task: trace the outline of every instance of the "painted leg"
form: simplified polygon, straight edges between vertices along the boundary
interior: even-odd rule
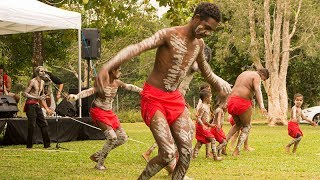
[[[295,139],[293,139],[290,143],[285,146],[285,150],[288,154],[290,151],[290,147],[295,143]]]
[[[172,161],[171,160],[165,168],[168,173],[168,176],[171,176],[174,170],[177,163],[177,161],[178,157],[174,158]]]
[[[192,158],[195,159],[196,159],[199,153],[200,148],[201,150],[202,143],[198,141],[197,141],[193,150],[193,153]]]
[[[177,120],[171,127],[172,134],[178,149],[179,155],[178,161],[176,166],[172,175],[172,179],[175,180],[181,180],[188,177],[185,176],[190,164],[192,148],[192,134],[190,128],[190,122],[188,119],[188,115],[185,111]]]
[[[210,143],[208,143],[204,146],[206,146],[206,158],[213,158],[212,150],[211,152],[210,149]]]
[[[159,149],[158,151],[158,155],[151,159],[144,170],[140,175],[138,179],[141,180],[149,179],[156,174],[163,168],[169,164],[175,157],[176,148],[175,147],[173,138],[171,133],[170,128],[166,120],[161,112],[157,111],[155,115],[151,121],[150,129],[155,139]]]
[[[236,141],[237,140],[239,136],[240,130],[238,131],[231,137],[230,142],[231,140],[229,148],[230,150],[234,149]]]
[[[117,137],[116,133],[113,129],[109,130],[111,129],[107,130],[106,130],[103,132],[106,137],[106,142],[103,147],[102,150],[99,151],[90,156],[90,159],[96,162],[97,162],[95,168],[99,170],[104,170],[107,168],[104,166],[104,162],[106,157],[109,153],[114,147],[116,145]]]
[[[248,134],[247,138],[244,143],[244,151],[254,151],[255,149],[251,147],[250,147],[248,143],[249,136]]]
[[[243,126],[243,128],[242,128],[240,136],[239,136],[237,145],[233,153],[233,156],[238,156],[240,153],[240,149],[242,146],[245,140],[246,140],[251,128],[251,125],[245,125],[247,126]]]
[[[218,153],[219,157],[221,154],[227,155],[226,150],[227,141],[226,140],[222,140],[224,141],[220,144],[219,145],[217,148]]]
[[[216,145],[215,146],[216,141],[213,137],[211,140],[211,146],[213,157],[214,160],[217,161],[221,161],[222,159],[222,157],[219,157],[218,154],[217,150]]]
[[[290,148],[294,143],[295,145],[297,141],[299,143],[302,137],[299,135],[298,136],[298,137],[293,139],[290,143],[285,146],[285,150],[288,154],[290,152]]]
[[[301,140],[302,136],[297,137],[299,138],[295,138],[296,142],[295,141],[294,146],[292,152],[294,154],[295,154],[298,146]]]

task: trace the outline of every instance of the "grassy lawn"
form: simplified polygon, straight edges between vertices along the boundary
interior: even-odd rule
[[[0,149],[0,179],[136,179],[142,171],[146,164],[141,155],[153,142],[153,138],[147,126],[143,123],[124,123],[123,125],[130,139],[126,144],[112,151],[106,160],[107,171],[101,171],[94,170],[95,163],[90,161],[89,156],[94,152],[100,149],[105,142],[102,140],[86,141],[64,142],[60,145],[70,150],[44,150],[41,145],[35,145],[33,149],[27,150],[24,145],[8,146],[2,146]],[[270,127],[261,123],[255,123],[251,129],[250,140],[250,145],[256,149],[254,152],[241,152],[241,156],[236,158],[230,155],[232,151],[228,151],[228,156],[224,156],[224,160],[220,162],[215,162],[211,159],[206,159],[204,145],[202,148],[197,159],[193,160],[188,171],[187,176],[200,180],[211,179],[316,179],[320,179],[320,127],[314,127],[307,125],[301,125],[304,136],[298,148],[296,155],[284,153],[284,147],[291,139],[287,134],[287,126],[282,126]],[[154,177],[154,179],[169,179],[165,170],[163,170]],[[224,125],[224,129],[227,134],[230,127],[229,125]],[[141,143],[134,141],[135,140],[140,141]]]

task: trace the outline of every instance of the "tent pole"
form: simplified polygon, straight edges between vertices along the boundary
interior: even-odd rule
[[[82,92],[81,91],[82,76],[81,73],[81,29],[78,29],[78,93]],[[81,119],[82,115],[82,101],[80,97],[79,99],[79,108],[78,106],[79,110],[79,115],[78,115]]]

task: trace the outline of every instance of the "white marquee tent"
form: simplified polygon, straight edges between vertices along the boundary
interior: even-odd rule
[[[67,29],[78,29],[78,57],[79,55],[78,61],[79,77],[81,77],[81,14],[76,12],[69,11],[54,7],[38,1],[36,0],[0,0],[0,35],[11,34],[24,33],[29,32],[50,30]],[[81,92],[81,79],[79,78],[78,88]],[[79,113],[81,118],[81,103],[80,101]]]

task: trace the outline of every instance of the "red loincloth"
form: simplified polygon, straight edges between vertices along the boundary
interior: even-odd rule
[[[235,122],[232,116],[229,117],[229,122],[232,126],[235,125]]]
[[[288,124],[288,135],[292,137],[293,138],[297,138],[297,135],[300,134],[300,136],[303,136],[303,134],[300,128],[298,123],[296,122],[289,121]]]
[[[120,124],[120,122],[117,116],[112,110],[108,110],[108,111],[102,109],[98,107],[93,107],[91,108],[90,109],[90,114],[93,121],[96,125],[98,125],[97,122],[98,121],[103,123],[107,125],[112,127],[115,130],[119,128]]]
[[[208,138],[213,138],[215,137],[213,133],[210,131],[210,127],[209,129],[204,129],[203,126],[198,123],[196,125],[196,137],[197,141],[201,142],[202,144],[206,144],[210,142]]]
[[[232,115],[240,115],[242,114],[252,106],[252,104],[251,100],[245,99],[241,97],[237,96],[230,96],[228,100],[227,106],[228,110],[228,113]]]
[[[154,87],[147,83],[145,83],[144,86],[143,90],[141,93],[141,114],[143,119],[147,126],[150,126],[150,122],[157,110],[158,110],[162,113],[163,113],[169,125],[172,125],[183,112],[185,110],[186,106],[185,100],[179,90],[178,90],[171,92],[166,92]]]
[[[212,127],[210,131],[211,131],[211,132],[214,136],[217,142],[218,141],[220,144],[223,143],[223,140],[227,139],[226,138],[225,134],[222,128],[218,129],[217,127]]]

